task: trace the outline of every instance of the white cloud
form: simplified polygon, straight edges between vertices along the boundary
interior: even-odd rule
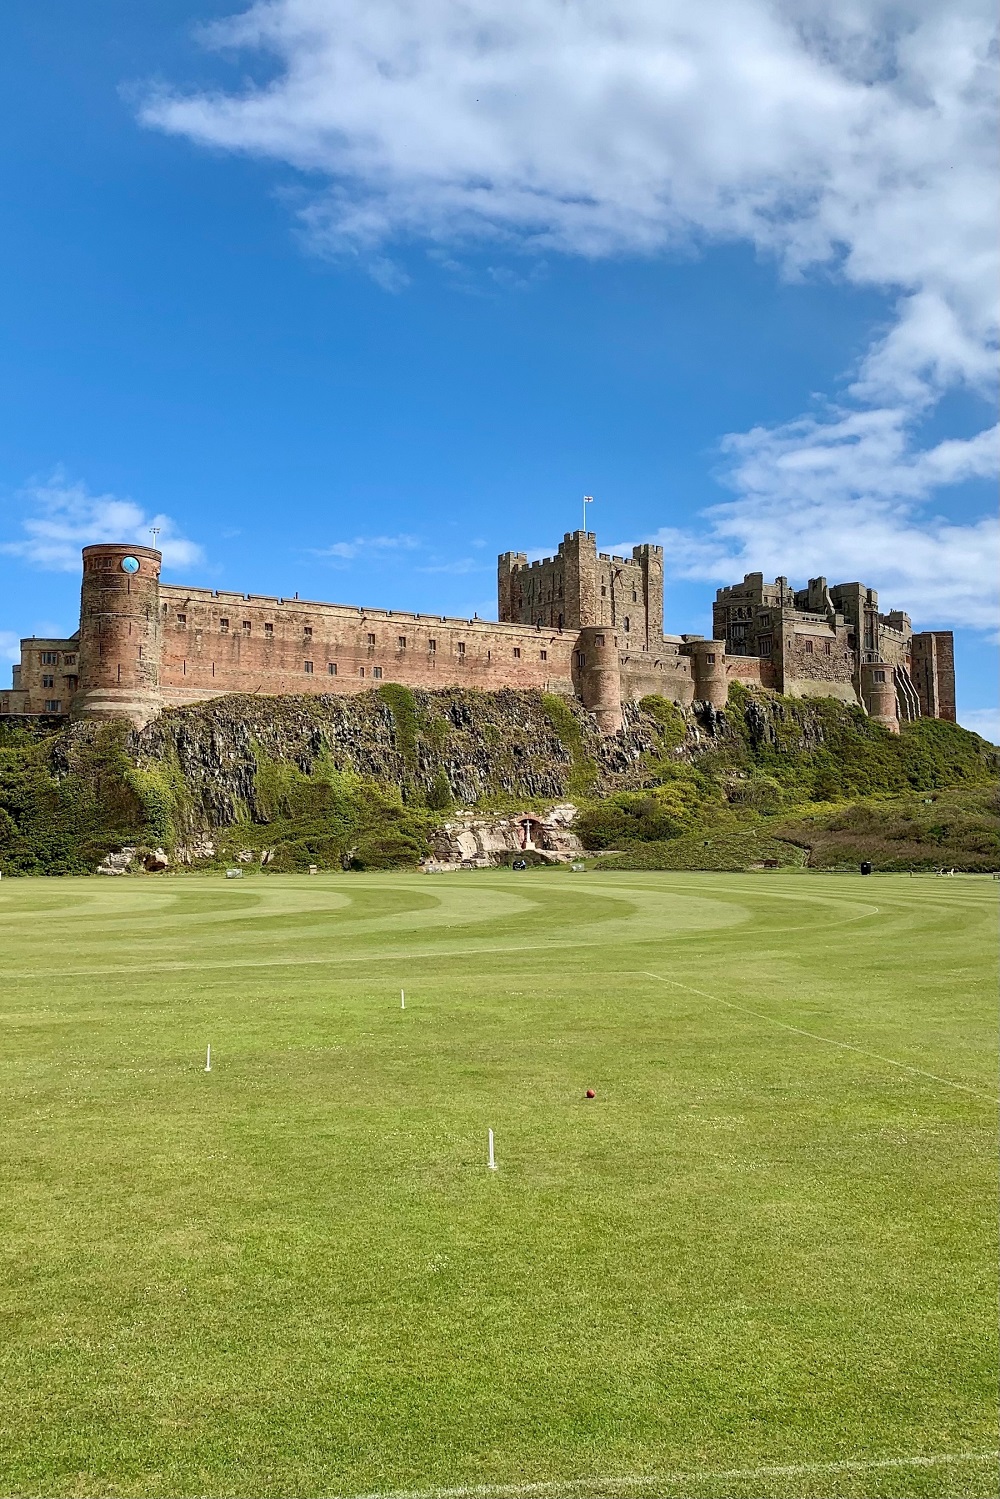
[[[323,558],[328,558],[343,562],[354,560],[363,554],[402,550],[410,551],[419,549],[422,544],[418,538],[407,534],[401,534],[392,536],[379,535],[370,537],[358,536],[350,540],[335,542],[324,548],[313,549],[313,555]]]
[[[275,69],[268,82],[226,91],[158,92],[146,99],[144,121],[210,146],[270,157],[310,174],[304,221],[314,246],[364,256],[383,285],[401,286],[389,255],[393,241],[420,240],[438,256],[461,242],[494,241],[511,251],[602,256],[696,250],[712,241],[746,239],[796,277],[821,267],[854,286],[879,289],[891,306],[836,409],[725,439],[729,480],[739,497],[709,512],[707,536],[675,535],[678,566],[690,576],[730,576],[733,568],[857,575],[895,590],[926,618],[986,625],[993,607],[984,556],[996,530],[990,520],[960,526],[920,511],[938,487],[993,472],[996,445],[990,435],[921,447],[919,420],[949,389],[987,390],[997,347],[993,15],[985,0],[843,0],[718,0],[706,6],[679,0],[371,0],[261,0],[250,9],[203,32],[208,45],[262,53]]]
[[[922,627],[953,624],[994,631],[1000,612],[996,560],[1000,546],[1000,524],[993,515],[962,524],[925,512],[924,505],[938,487],[989,474],[994,468],[1000,428],[967,440],[946,440],[921,451],[910,447],[903,411],[830,412],[826,420],[804,418],[777,429],[759,428],[724,440],[730,464],[725,480],[741,498],[706,509],[692,528],[664,528],[652,538],[664,546],[666,571],[674,577],[728,583],[752,570],[801,580],[822,574],[834,581],[862,581],[878,588],[889,605],[906,609]]]
[[[874,347],[860,378],[869,389],[983,377],[989,366],[983,347],[993,323],[992,9],[981,0],[955,0],[945,8],[925,0],[862,0],[834,7],[807,0],[720,0],[708,7],[677,0],[576,0],[289,0],[265,0],[201,33],[208,45],[264,53],[278,68],[271,81],[232,93],[157,91],[144,104],[145,122],[210,145],[268,156],[329,180],[305,212],[316,239],[333,247],[381,251],[387,241],[406,236],[441,243],[487,238],[590,255],[645,252],[712,237],[747,238],[779,255],[790,270],[834,261],[854,283],[899,289],[903,296],[896,328]]]
[[[985,708],[983,709],[966,710],[959,713],[959,720],[964,727],[977,733],[994,744],[1000,744],[1000,708]]]
[[[19,638],[13,631],[0,630],[0,659],[9,662],[16,663],[20,662],[20,647]]]
[[[18,496],[32,508],[21,521],[22,539],[0,543],[0,553],[18,557],[36,567],[47,570],[77,572],[80,567],[80,551],[83,546],[103,542],[128,542],[139,545],[152,545],[151,527],[160,530],[156,540],[166,567],[199,564],[203,559],[202,547],[176,534],[175,522],[164,514],[149,516],[134,501],[110,494],[92,495],[81,482],[71,483],[59,470],[45,483],[30,484]]]

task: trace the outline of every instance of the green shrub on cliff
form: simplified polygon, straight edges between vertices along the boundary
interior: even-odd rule
[[[566,699],[555,694],[546,693],[541,696],[545,713],[563,746],[571,754],[572,770],[567,780],[567,794],[573,797],[584,798],[593,792],[598,773],[596,764],[587,752],[580,723]]]
[[[447,774],[443,767],[439,767],[435,774],[426,799],[428,808],[437,811],[444,811],[450,809],[454,800],[451,790]]]
[[[623,792],[614,794],[582,811],[575,827],[587,849],[616,848],[636,843],[665,840],[678,837],[711,814],[702,791],[692,777],[677,777],[670,781],[641,792]]]
[[[124,844],[153,842],[164,828],[163,805],[148,782],[137,772],[125,749],[130,727],[122,722],[102,725],[90,737],[67,748],[63,735],[32,739],[0,748],[0,868],[6,873],[70,874],[91,872],[109,850],[119,850]]]
[[[327,755],[320,756],[307,774],[296,766],[271,760],[257,748],[255,794],[258,821],[243,820],[222,831],[219,839],[224,863],[240,847],[269,852],[269,867],[277,872],[299,871],[313,865],[322,868],[388,868],[415,863],[429,851],[428,835],[434,820],[423,810],[404,804],[399,787],[382,785],[372,779],[338,770]]]
[[[798,699],[752,691],[735,682],[730,688],[725,718],[730,732],[720,737],[701,761],[704,771],[724,777],[736,771],[767,777],[796,801],[836,801],[916,789],[931,789],[995,779],[1000,763],[1000,752],[978,736],[948,722],[925,719],[902,725],[899,735],[892,734],[858,708],[828,698]]]
[[[596,865],[597,870],[708,870],[740,872],[756,867],[800,867],[806,860],[802,849],[773,837],[761,828],[732,828],[723,832],[712,830],[710,836],[705,836],[705,830],[685,835],[669,841],[638,844],[622,851],[601,856]]]
[[[409,773],[413,774],[417,765],[417,747],[419,720],[417,707],[413,692],[404,685],[395,683],[384,683],[378,690],[379,695],[389,708],[392,716],[397,747]]]
[[[862,859],[872,862],[877,869],[889,871],[924,870],[946,867],[974,873],[1000,870],[1000,801],[995,788],[967,786],[940,791],[930,795],[911,794],[891,799],[867,800],[788,819],[776,819],[772,825],[773,835],[808,850],[809,866],[817,868],[856,868]]]

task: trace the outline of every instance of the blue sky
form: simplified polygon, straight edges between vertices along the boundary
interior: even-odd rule
[[[659,538],[667,550],[667,630],[709,630],[713,589],[750,569],[866,581],[923,627],[956,626],[963,721],[995,736],[995,438],[989,434],[995,342],[989,207],[991,98],[983,83],[990,13],[961,3],[943,17],[860,4],[846,16],[798,5],[793,28],[779,7],[743,0],[700,22],[670,0],[622,0],[612,35],[602,5],[541,0],[426,0],[411,13],[397,0],[277,0],[248,13],[208,0],[94,0],[87,6],[13,2],[14,34],[0,63],[10,122],[0,154],[7,231],[0,246],[0,651],[9,661],[21,634],[69,631],[75,624],[78,546],[114,534],[139,540],[158,520],[170,577],[212,586],[465,614],[494,612],[497,551],[550,549],[578,522],[583,492],[603,547]]]

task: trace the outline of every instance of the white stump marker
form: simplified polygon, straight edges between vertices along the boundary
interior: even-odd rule
[[[488,1168],[491,1170],[497,1170],[496,1164],[494,1146],[494,1133],[491,1128],[488,1132]]]
[[[207,1048],[205,1071],[210,1073],[211,1069],[211,1048],[209,1044]]]
[[[405,1010],[405,991],[401,990],[401,1009]]]

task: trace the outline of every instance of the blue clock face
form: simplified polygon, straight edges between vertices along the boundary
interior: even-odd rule
[[[133,556],[125,556],[120,563],[121,567],[127,574],[134,574],[138,572],[140,568],[139,560]]]

